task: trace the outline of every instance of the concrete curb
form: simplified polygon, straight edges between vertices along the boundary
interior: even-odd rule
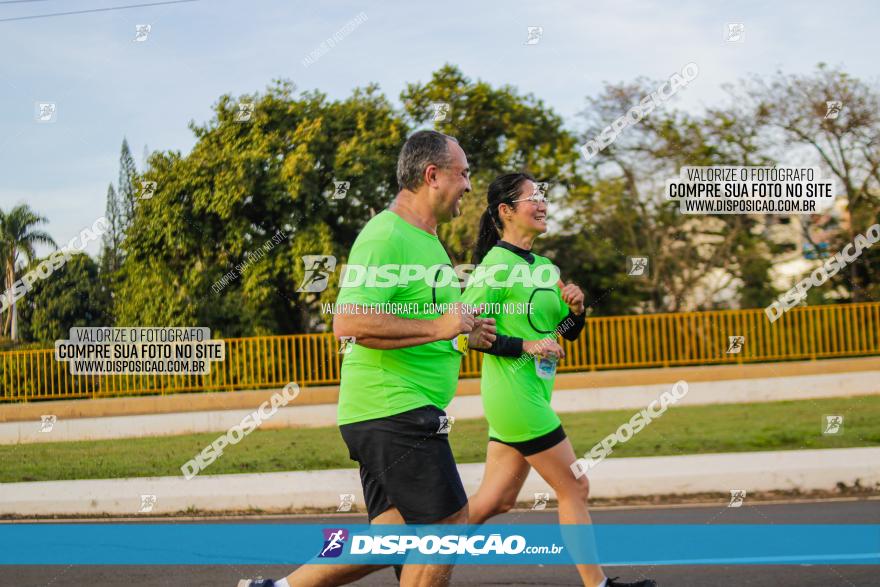
[[[56,442],[189,434],[203,432],[224,432],[240,422],[260,404],[261,399],[248,409],[238,409],[65,419],[59,417],[50,432],[41,432],[41,420],[0,422],[0,444]],[[877,370],[853,372],[713,381],[689,381],[689,392],[677,405],[697,405],[765,402],[880,394],[880,381]],[[623,386],[562,389],[554,390],[552,403],[557,412],[579,412],[643,408],[672,386],[669,382]],[[292,405],[282,408],[269,420],[262,423],[260,429],[336,426],[336,404],[298,405],[295,400]],[[446,412],[458,419],[471,419],[484,417],[480,395],[459,395],[454,398]]]
[[[357,468],[321,471],[208,476],[201,475],[189,481],[176,477],[10,483],[0,485],[0,514],[35,515],[75,515],[159,513],[175,513],[191,508],[212,512],[258,508],[267,512],[316,508],[337,508],[341,494],[354,494],[356,510],[363,511],[363,500]],[[880,488],[880,448],[864,448],[717,454],[664,457],[608,458],[590,472],[591,494],[597,498],[616,498],[632,496],[718,492],[720,504],[728,502],[730,490],[761,491],[784,490],[834,490],[839,483]],[[462,464],[458,468],[468,494],[472,495],[477,490],[483,474],[484,464]],[[533,502],[535,493],[552,491],[533,470],[519,495],[521,501]],[[149,512],[140,512],[143,495],[154,495],[157,499]]]

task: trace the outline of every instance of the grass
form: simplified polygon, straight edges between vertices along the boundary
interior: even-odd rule
[[[709,453],[880,446],[880,396],[859,397],[749,404],[673,407],[625,444],[616,446],[611,458]],[[215,432],[180,436],[0,446],[0,482],[9,482],[181,475],[180,467],[221,434]],[[309,429],[256,430],[236,445],[229,447],[203,474],[224,474],[312,470],[353,467],[337,429],[329,427]],[[632,416],[637,409],[603,412],[561,414],[563,424],[578,454],[582,454]],[[485,456],[487,429],[485,420],[457,420],[449,437],[458,463],[482,462]],[[822,436],[820,427],[825,414],[844,415],[844,430],[842,435]]]

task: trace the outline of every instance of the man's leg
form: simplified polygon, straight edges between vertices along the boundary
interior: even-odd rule
[[[340,430],[353,459],[360,463],[360,472],[365,502],[373,523],[396,524],[467,524],[467,497],[457,470],[446,432],[441,432],[443,411],[434,406],[428,405],[392,416],[341,426]],[[346,584],[387,565],[335,565],[313,564],[300,568],[289,576],[290,587]],[[419,565],[426,568],[401,574],[402,583],[410,585],[447,585],[452,565]]]
[[[291,587],[327,587],[348,584],[389,565],[342,565],[320,564],[307,564],[300,567],[285,578]],[[405,524],[404,520],[399,511],[392,507],[372,520],[370,524]]]
[[[438,565],[404,564],[400,580],[401,587],[448,587],[454,565]],[[468,508],[466,504],[462,509],[451,516],[435,522],[433,524],[468,524]]]

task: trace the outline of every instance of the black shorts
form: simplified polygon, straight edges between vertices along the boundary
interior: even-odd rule
[[[352,459],[360,464],[360,475],[369,518],[373,519],[391,507],[397,507],[407,524],[428,524],[437,522],[461,510],[467,503],[467,497],[458,472],[448,440],[448,431],[441,432],[441,418],[446,413],[437,407],[428,405],[388,417],[347,424],[339,427]]]
[[[517,442],[506,442],[490,436],[489,440],[510,446],[518,450],[524,456],[530,456],[551,448],[563,441],[567,437],[561,424],[556,429],[539,437],[527,441]]]

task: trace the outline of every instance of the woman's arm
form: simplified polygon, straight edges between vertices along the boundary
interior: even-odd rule
[[[560,289],[561,296],[563,300],[569,308],[569,314],[557,325],[557,330],[563,338],[572,341],[577,340],[585,325],[585,316],[584,295],[582,290],[572,282],[565,286],[561,280],[557,284]]]
[[[518,357],[522,355],[523,351],[523,339],[516,337],[510,337],[496,332],[496,339],[490,348],[486,349],[474,349],[488,354],[505,357]]]
[[[576,314],[570,311],[567,317],[561,321],[557,327],[557,330],[563,338],[572,341],[577,340],[585,325],[585,312],[579,315]]]

